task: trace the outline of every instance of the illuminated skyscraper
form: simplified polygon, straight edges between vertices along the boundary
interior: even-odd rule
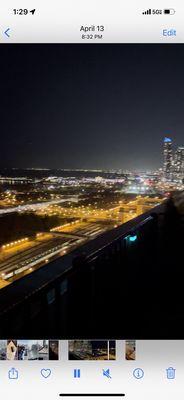
[[[182,146],[178,147],[175,153],[174,160],[174,176],[179,179],[183,179],[184,177],[184,147],[180,147]]]
[[[171,179],[172,175],[172,159],[173,161],[172,152],[172,141],[170,138],[166,137],[164,139],[163,153],[164,161],[163,167],[164,175],[165,179]]]

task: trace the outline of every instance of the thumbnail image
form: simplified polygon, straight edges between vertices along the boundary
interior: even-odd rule
[[[99,340],[101,341],[80,340],[71,340],[73,341],[69,341],[69,354],[68,356],[69,360],[115,360],[116,358],[115,341],[107,341]]]
[[[0,340],[0,360],[6,360],[7,352],[7,340]]]
[[[125,359],[128,360],[132,360],[132,361],[136,360],[136,341],[134,340],[126,340],[125,343]]]
[[[18,360],[48,360],[49,350],[48,340],[19,340],[18,343]]]
[[[17,340],[13,340],[11,339],[7,341],[7,360],[14,361],[12,360],[16,360],[18,359],[18,355]]]
[[[59,358],[59,341],[57,340],[49,340],[49,360],[58,360]]]
[[[108,341],[109,358],[109,360],[116,360],[116,341],[114,340],[110,340],[112,341]]]

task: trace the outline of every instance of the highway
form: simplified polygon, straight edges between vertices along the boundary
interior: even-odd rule
[[[47,240],[41,239],[30,243],[30,247],[23,249],[15,247],[15,250],[11,248],[11,253],[7,254],[9,250],[1,250],[0,257],[0,275],[1,279],[8,280],[14,278],[18,279],[18,276],[25,272],[32,272],[36,268],[40,267],[50,260],[50,258],[62,256],[70,251],[75,247],[78,247],[83,242],[91,239],[104,232],[108,228],[105,226],[101,226],[100,224],[90,223],[78,223],[78,225],[70,229],[63,228],[63,237],[61,232],[57,231],[57,236],[55,236],[53,231],[53,237],[48,239],[46,233],[45,235]],[[81,236],[78,238],[72,237],[72,234],[78,234]],[[69,233],[68,238],[66,233]]]
[[[7,279],[37,264],[44,260],[48,259],[55,254],[58,253],[65,254],[61,252],[66,249],[68,245],[74,243],[75,239],[63,237],[57,237],[44,242],[40,242],[36,244],[32,247],[20,252],[16,252],[16,254],[9,257],[4,261],[0,261],[0,273],[2,278]]]
[[[107,230],[108,228],[108,226],[103,226],[102,224],[96,223],[90,223],[80,222],[80,223],[66,227],[62,228],[57,230],[57,232],[65,232],[69,233],[70,232],[74,234],[78,234],[81,236],[87,237],[89,238],[96,235],[101,233]]]
[[[137,207],[141,206],[141,211],[136,209],[138,215],[142,213],[142,204],[150,202],[149,196],[143,199],[138,197],[136,201],[131,201],[126,204],[122,204],[122,202],[109,210],[101,210],[103,214],[99,216],[99,211],[92,210],[91,214],[88,206],[87,211],[80,207],[78,211],[79,219],[65,224],[51,229],[50,232],[46,232],[38,233],[35,240],[30,239],[26,243],[21,245],[20,248],[16,246],[12,248],[12,243],[2,247],[0,253],[0,274],[1,284],[3,280],[7,282],[17,279],[26,273],[30,273],[36,269],[41,267],[51,259],[63,256],[65,254],[78,247],[83,243],[91,240],[106,231],[121,224],[122,222],[122,217],[120,211],[122,208],[124,219],[127,214],[129,220],[136,216],[136,213],[130,214],[133,205]],[[12,208],[7,211],[9,212],[34,210],[37,209],[41,209],[51,204],[58,204],[62,202],[66,202],[77,201],[77,197],[70,197],[66,199],[54,200],[50,202],[31,204]],[[67,212],[72,217],[76,217],[76,213],[72,214],[75,210],[68,209]],[[114,222],[114,215],[107,215],[113,212],[117,213],[116,222]],[[154,202],[158,202],[158,198],[150,199]],[[7,210],[0,210],[0,213],[5,213]],[[105,221],[101,221],[102,215]],[[150,209],[153,206],[149,204]],[[96,213],[96,222],[95,219],[95,211]],[[108,220],[110,216],[112,220]]]
[[[23,212],[32,211],[32,212],[36,211],[40,209],[46,208],[51,205],[54,204],[58,204],[68,202],[77,202],[78,200],[78,196],[69,197],[58,200],[51,200],[46,202],[42,202],[31,204],[20,205],[15,207],[11,207],[0,209],[0,215],[5,214],[19,212]]]

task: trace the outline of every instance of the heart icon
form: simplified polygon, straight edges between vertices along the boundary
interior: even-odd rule
[[[51,374],[51,370],[49,369],[43,369],[41,370],[41,374],[44,378],[48,378]]]

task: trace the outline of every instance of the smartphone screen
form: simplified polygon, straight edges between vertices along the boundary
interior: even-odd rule
[[[67,397],[71,400],[90,397],[94,400],[143,399],[182,399],[184,395],[183,260],[184,224],[184,6],[177,0],[162,2],[133,1],[126,3],[119,0],[82,0],[26,1],[22,3],[10,0],[0,6],[0,131],[1,138],[0,177],[0,382],[2,399],[31,400],[35,397],[53,400]]]

